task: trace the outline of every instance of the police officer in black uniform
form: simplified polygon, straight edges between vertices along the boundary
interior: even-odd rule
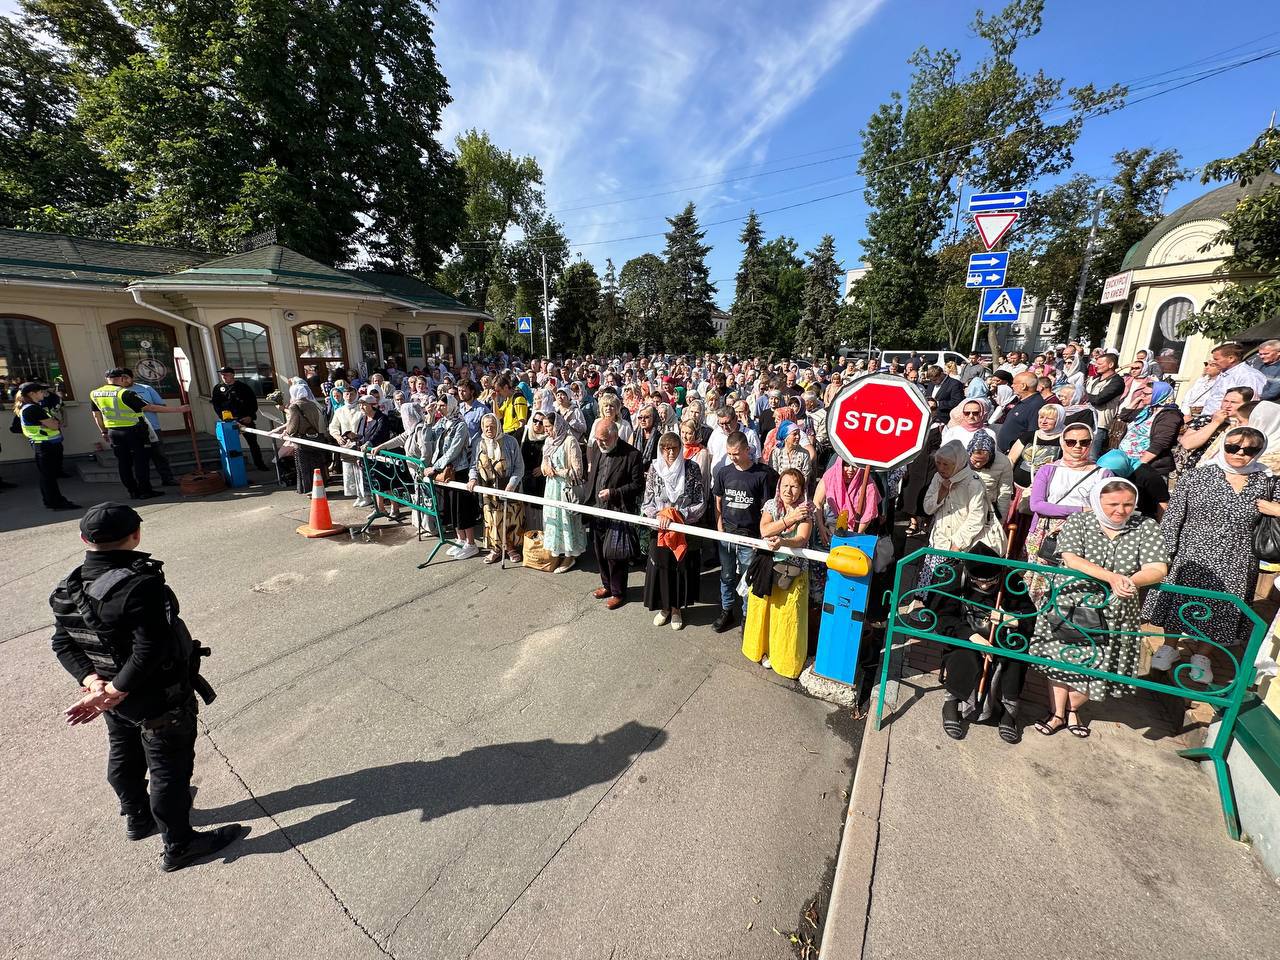
[[[80,522],[81,535],[88,548],[84,563],[58,584],[49,600],[56,620],[51,646],[61,663],[83,688],[84,697],[66,711],[68,724],[88,723],[103,713],[109,738],[108,781],[118,796],[128,839],[143,840],[158,828],[164,841],[162,870],[178,870],[221,850],[246,831],[237,823],[198,833],[190,825],[191,785],[197,729],[197,693],[209,704],[215,694],[199,673],[200,658],[209,652],[195,642],[181,619],[176,595],[166,585],[161,563],[138,551],[142,518],[126,504],[107,502],[90,507]]]
[[[213,387],[211,394],[211,402],[220,419],[225,419],[227,414],[240,425],[252,428],[256,426],[256,417],[258,413],[258,399],[253,389],[243,382],[236,380],[234,369],[225,365],[219,371],[221,382]],[[266,467],[256,434],[243,434],[248,444],[254,464],[256,469],[266,471]]]

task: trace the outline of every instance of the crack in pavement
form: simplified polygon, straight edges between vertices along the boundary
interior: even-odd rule
[[[448,861],[440,866],[432,880],[411,906],[395,923],[386,938],[385,942],[388,952],[390,951],[391,941],[403,922],[414,912],[443,876],[446,870],[457,864],[467,852],[472,844],[488,825],[488,819],[478,830],[470,836],[459,853]]]
[[[500,924],[513,907],[518,903],[547,868],[593,815],[602,802],[610,796],[620,781],[648,751],[655,739],[664,732],[672,720],[683,711],[685,707],[707,681],[714,671],[714,665],[695,686],[689,694],[654,733],[649,740],[612,782],[541,866],[475,944],[467,953],[464,960],[468,960]]]
[[[40,625],[18,634],[0,639],[0,643],[6,643],[12,640],[16,640],[36,634],[45,630],[52,629],[55,625],[54,621],[49,623]]]
[[[308,870],[326,890],[348,919],[382,954],[395,960],[395,955],[376,938],[370,930],[365,927],[291,837],[286,829],[262,803],[248,784],[235,768],[231,760],[212,737],[206,722],[199,720],[203,735],[214,751],[222,760],[230,773],[289,845],[290,849],[298,855]]]

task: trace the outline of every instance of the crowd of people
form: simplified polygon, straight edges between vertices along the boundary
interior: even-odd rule
[[[419,497],[432,481],[460,481],[439,490],[433,513],[456,544],[447,552],[456,559],[508,560],[562,575],[590,552],[601,581],[593,594],[611,611],[626,603],[630,574],[643,568],[643,601],[657,627],[683,629],[690,606],[714,603],[716,632],[742,627],[742,654],[785,677],[798,678],[814,645],[826,576],[824,565],[799,559],[782,547],[827,548],[840,528],[878,536],[889,556],[919,543],[975,557],[956,568],[931,555],[917,572],[921,587],[952,577],[956,590],[924,595],[934,621],[967,636],[991,638],[999,623],[1033,612],[1055,585],[1052,572],[1028,572],[1015,588],[997,557],[1074,570],[1108,586],[1112,602],[1101,612],[1071,598],[1091,581],[1058,592],[1053,614],[1027,625],[1030,652],[1056,659],[1084,636],[1071,622],[1094,617],[1115,633],[1095,667],[1131,676],[1142,662],[1139,634],[1184,634],[1174,596],[1149,588],[1163,582],[1224,592],[1250,603],[1268,598],[1278,566],[1255,554],[1253,530],[1259,515],[1280,516],[1280,341],[1269,341],[1252,358],[1235,342],[1216,346],[1200,377],[1180,392],[1165,363],[1143,351],[1127,364],[1113,351],[1070,343],[1034,356],[1014,351],[990,363],[976,353],[963,365],[932,366],[916,356],[882,367],[875,358],[778,362],[710,356],[583,357],[522,363],[506,356],[451,365],[438,357],[410,370],[394,362],[366,376],[339,368],[294,378],[267,399],[279,407],[280,462],[293,458],[297,492],[309,493],[314,469],[341,483],[343,495],[400,520],[401,508],[354,458],[331,455],[297,438],[370,454],[400,451],[411,459],[392,474]],[[933,413],[925,453],[894,471],[866,471],[844,463],[831,451],[826,410],[846,383],[868,372],[900,377],[917,385]],[[944,727],[951,736],[964,736],[964,719],[990,719],[1014,743],[1025,668],[1014,660],[987,665],[969,649],[947,648]],[[1251,627],[1231,604],[1213,601],[1209,643],[1160,645],[1150,666],[1201,684],[1214,684],[1213,648],[1239,649]],[[1080,712],[1086,702],[1123,689],[1064,669],[1047,671],[1051,712],[1034,726],[1042,734],[1090,735]],[[23,432],[57,429],[58,415],[43,384],[22,384],[15,393],[14,413]],[[225,369],[217,403],[226,418],[255,423],[257,399]],[[646,516],[653,527],[584,518],[574,503]],[[768,549],[683,535],[673,523],[763,540]],[[538,506],[476,491],[479,487],[527,493],[543,500]],[[703,571],[718,567],[718,595],[703,595]],[[890,616],[874,599],[869,621]]]

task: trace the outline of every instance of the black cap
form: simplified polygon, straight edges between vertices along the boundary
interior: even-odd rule
[[[48,391],[52,389],[49,385],[39,382],[23,382],[18,389],[19,394],[24,395],[35,391],[42,390]]]
[[[218,374],[234,374],[235,370],[229,366],[224,366],[218,369]]]
[[[121,367],[116,367],[107,370],[104,375],[106,379],[111,379],[126,376],[133,376],[132,370]]]
[[[140,515],[132,508],[126,504],[109,501],[94,505],[87,510],[80,521],[80,529],[84,539],[92,544],[112,543],[122,540],[137,530],[142,522]]]

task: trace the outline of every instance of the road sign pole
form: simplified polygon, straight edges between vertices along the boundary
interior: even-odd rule
[[[982,325],[983,297],[981,291],[979,294],[975,321],[975,325],[971,347],[971,353],[976,352],[979,333]],[[993,355],[993,364],[995,359]]]

